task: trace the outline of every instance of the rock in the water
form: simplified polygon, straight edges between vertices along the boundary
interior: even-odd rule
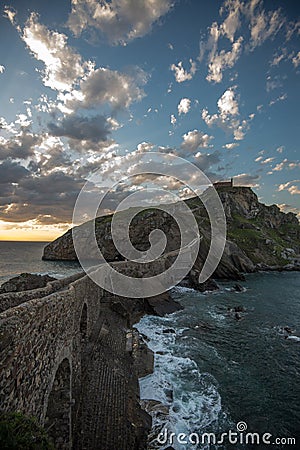
[[[243,286],[239,285],[241,284],[236,283],[233,287],[233,290],[237,292],[243,292],[244,290]]]
[[[247,311],[246,310],[242,305],[239,305],[234,307],[234,311],[238,313],[243,312]]]
[[[47,275],[42,275],[27,273],[23,273],[18,276],[12,278],[6,282],[1,285],[0,290],[0,294],[10,292],[18,292],[35,289],[42,288],[46,286],[48,282],[56,280],[57,279]]]
[[[169,314],[183,309],[183,308],[179,303],[172,299],[172,298],[168,292],[167,292],[160,295],[154,297],[150,297],[146,299],[147,302],[149,306],[150,311],[148,312],[151,314],[157,315],[162,317],[166,314]]]
[[[217,290],[220,288],[219,287],[215,281],[211,278],[210,278],[206,281],[203,283],[199,283],[199,279],[200,271],[195,266],[189,273],[185,280],[186,284],[185,285],[193,289],[197,290],[201,292],[212,291]]]
[[[173,402],[173,390],[171,389],[164,389],[164,392],[168,401],[171,402]]]

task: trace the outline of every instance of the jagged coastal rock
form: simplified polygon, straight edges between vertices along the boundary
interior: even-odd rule
[[[259,202],[256,194],[249,187],[240,187],[224,186],[217,188],[226,215],[227,227],[227,241],[224,253],[218,267],[213,275],[214,279],[224,279],[239,280],[243,279],[242,273],[249,273],[258,270],[299,270],[300,236],[300,226],[296,215],[292,213],[284,213],[275,205],[267,206]],[[160,210],[151,208],[136,215],[130,226],[130,235],[133,246],[140,250],[144,251],[149,248],[149,233],[158,227],[168,236],[165,253],[172,252],[180,247],[180,234],[178,226],[171,216]],[[204,263],[210,244],[210,223],[205,209],[199,198],[195,197],[185,201],[193,212],[197,221],[202,239],[197,260],[193,269],[187,278],[191,286],[204,290],[205,286],[197,286],[196,279]],[[104,257],[108,261],[115,261],[123,259],[115,247],[112,239],[110,230],[112,215],[95,219],[95,232],[97,241]],[[47,245],[44,250],[43,259],[48,260],[77,260],[72,238],[72,228],[62,236]],[[84,246],[88,238],[85,223],[76,229]],[[90,259],[97,258],[88,247],[87,254]],[[210,283],[212,289],[214,283]]]
[[[6,282],[1,285],[0,290],[0,294],[11,292],[17,292],[24,291],[41,288],[44,288],[47,284],[49,282],[56,280],[56,279],[48,275],[43,275],[27,273],[24,273],[12,278]]]

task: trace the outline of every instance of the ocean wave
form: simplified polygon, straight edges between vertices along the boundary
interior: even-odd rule
[[[300,342],[300,337],[298,336],[291,335],[287,337],[288,340],[292,340],[296,342]]]
[[[189,287],[179,286],[174,286],[171,290],[177,293],[183,294],[188,293],[199,293],[200,295],[200,292],[194,289]]]
[[[140,380],[140,393],[141,399],[154,400],[162,404],[162,409],[169,414],[162,413],[159,407],[149,411],[152,417],[152,430],[150,437],[149,449],[162,449],[161,445],[158,445],[157,437],[163,429],[167,429],[169,433],[184,433],[189,434],[196,431],[201,432],[209,427],[217,430],[220,418],[226,416],[222,409],[221,398],[217,388],[217,382],[212,375],[200,372],[195,361],[189,357],[182,354],[182,345],[176,341],[189,328],[181,328],[172,323],[172,329],[165,329],[170,326],[170,321],[165,318],[150,317],[145,316],[137,325],[138,331],[148,337],[147,345],[155,352],[155,359],[154,372]],[[174,449],[183,450],[188,448],[173,441],[172,445]]]

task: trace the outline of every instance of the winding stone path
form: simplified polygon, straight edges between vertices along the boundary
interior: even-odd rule
[[[74,437],[73,446],[74,450],[117,450],[134,450],[136,446],[136,438],[130,418],[136,398],[136,386],[135,382],[136,378],[132,376],[132,365],[128,363],[128,354],[126,350],[126,335],[123,324],[119,322],[116,316],[114,323],[104,322],[99,321],[98,335],[86,345],[86,350],[84,354],[84,364],[85,369],[82,375],[82,387],[80,411],[76,426],[77,433]]]

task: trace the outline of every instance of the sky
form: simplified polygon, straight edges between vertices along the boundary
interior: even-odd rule
[[[300,176],[299,147],[300,3],[294,0],[227,0],[223,1],[185,0],[49,0],[8,1],[0,12],[0,240],[52,240],[67,230],[72,224],[72,213],[76,199],[86,180],[96,170],[106,173],[117,173],[123,157],[151,151],[177,155],[195,164],[213,181],[234,177],[234,184],[253,187],[262,203],[278,205],[282,211],[293,211],[300,217]],[[136,179],[114,196],[115,202],[129,192],[138,189],[143,180]],[[114,211],[113,201],[109,203],[106,212]]]

